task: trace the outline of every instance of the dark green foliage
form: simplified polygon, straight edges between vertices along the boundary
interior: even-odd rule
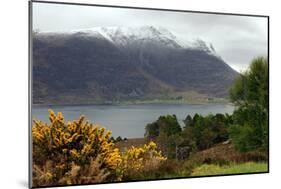
[[[241,151],[243,152],[252,150],[253,149],[257,149],[261,144],[261,140],[260,142],[259,136],[252,134],[255,133],[254,128],[248,125],[242,125],[244,126],[238,125],[232,125],[234,126],[230,127],[230,131],[233,141],[234,145]]]
[[[182,131],[175,115],[160,116],[157,121],[151,123],[146,126],[146,130],[145,137],[151,140],[156,140],[161,150],[167,157],[172,158],[176,158],[176,150],[183,147],[189,147],[192,152],[199,150],[207,149],[213,145],[225,141],[229,138],[228,133],[228,125],[232,124],[233,122],[232,116],[227,114],[220,114],[203,116],[196,113],[192,118],[189,114],[184,121],[185,125]]]
[[[237,105],[254,104],[258,104],[262,106],[264,108],[268,110],[268,66],[267,59],[263,57],[259,57],[255,59],[254,59],[251,64],[248,71],[245,72],[238,77],[233,85],[230,90],[230,97],[232,101],[233,102]]]
[[[157,137],[161,134],[163,134],[169,136],[176,134],[181,132],[181,127],[179,124],[175,115],[167,115],[165,116],[160,116],[157,121],[146,125],[145,130],[146,130],[145,135],[145,137],[150,138],[152,139]]]
[[[178,122],[177,119],[176,115],[168,115],[166,116],[160,116],[157,122],[157,123],[159,126],[159,133],[163,133],[167,135],[168,136],[170,136],[181,132],[181,127]]]
[[[159,124],[158,126],[157,122],[152,122],[154,123],[150,123],[146,125],[145,130],[145,137],[151,139],[157,138],[159,135]]]
[[[185,119],[184,121],[183,119],[183,121],[185,125],[186,126],[190,126],[192,123],[192,118],[189,114]]]
[[[169,136],[166,134],[162,133],[157,137],[156,141],[159,147],[163,153],[164,154],[169,158],[176,158],[176,155],[177,147],[182,146],[183,139],[181,135],[181,133],[174,134]]]
[[[268,150],[268,96],[269,92],[268,85],[268,63],[266,58],[262,57],[258,57],[252,61],[249,70],[240,75],[236,80],[234,84],[230,90],[230,97],[232,101],[236,106],[236,109],[233,114],[233,119],[234,125],[231,127],[230,132],[231,138],[232,138],[237,149],[244,151],[259,149]]]
[[[224,141],[228,139],[228,132],[227,127],[231,122],[232,124],[232,117],[229,115],[219,114],[213,115],[211,114],[205,117],[197,114],[196,113],[193,117],[193,119],[189,114],[187,117],[184,121],[185,125],[183,132],[182,131],[183,143],[190,145],[193,149],[195,149],[202,150],[210,147],[214,144],[216,144]]]
[[[109,141],[114,142],[116,142],[114,137],[112,135],[109,140]]]
[[[154,122],[146,125],[145,130],[146,130],[145,135],[145,137],[151,140],[156,140],[159,145],[159,147],[163,153],[167,156],[171,158],[174,158],[176,153],[176,146],[180,144],[181,140],[180,134],[182,130],[175,115],[168,115],[164,116],[160,116],[157,121]]]
[[[121,136],[119,136],[114,140],[117,142],[119,142],[123,140]]]

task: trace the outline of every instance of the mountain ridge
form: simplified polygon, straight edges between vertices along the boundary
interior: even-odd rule
[[[177,37],[165,28],[159,28],[147,26],[137,28],[106,28],[104,27],[92,29],[66,32],[41,32],[33,34],[33,93],[34,95],[33,102],[46,104],[55,103],[62,103],[67,104],[88,102],[92,103],[110,101],[119,101],[136,99],[140,100],[149,99],[164,99],[177,98],[176,94],[183,94],[194,91],[207,97],[225,97],[229,87],[238,73],[226,64],[220,56],[216,53],[212,44],[208,44],[200,39],[194,42],[190,42],[185,46],[179,43]]]
[[[173,44],[166,44],[169,45],[175,45],[171,47],[189,48],[205,50],[207,52],[211,52],[215,55],[217,55],[212,43],[206,44],[208,43],[199,38],[191,39],[177,39],[180,37],[174,34],[163,27],[159,26],[160,27],[151,26],[127,27],[118,27],[116,26],[112,27],[96,27],[84,29],[72,30],[68,31],[46,32],[40,32],[40,34],[45,35],[60,35],[58,34],[67,35],[78,34],[91,36],[100,35],[110,41],[122,47],[122,41],[115,41],[119,39],[127,36],[131,40],[151,39],[159,37],[160,40],[166,39]],[[139,30],[141,32],[135,32]]]

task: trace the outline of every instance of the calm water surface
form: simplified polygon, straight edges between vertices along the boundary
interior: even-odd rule
[[[144,105],[90,105],[58,106],[39,106],[37,105],[32,107],[32,115],[33,119],[39,119],[46,122],[49,122],[48,117],[48,109],[50,108],[54,110],[55,112],[59,111],[63,113],[66,121],[71,120],[79,118],[81,114],[85,115],[87,119],[91,122],[101,125],[112,131],[112,135],[115,137],[120,136],[130,138],[138,138],[144,136],[145,129],[145,125],[154,121],[161,115],[174,114],[176,115],[181,125],[183,125],[183,121],[188,114],[193,115],[196,113],[200,114],[205,115],[212,113],[232,113],[234,108],[233,106],[226,104],[215,104],[193,105],[188,105],[154,104],[146,104]]]

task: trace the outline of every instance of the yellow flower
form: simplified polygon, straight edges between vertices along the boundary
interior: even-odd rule
[[[52,179],[53,177],[53,175],[49,172],[48,171],[45,175],[48,180]]]
[[[72,149],[71,151],[70,149],[70,155],[74,158],[80,157],[79,156],[76,149]]]

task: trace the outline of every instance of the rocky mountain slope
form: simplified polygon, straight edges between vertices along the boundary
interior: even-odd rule
[[[38,104],[54,104],[54,103],[65,104],[98,103],[123,101],[135,99],[143,100],[148,99],[156,99],[184,98],[184,94],[193,92],[209,97],[226,97],[227,91],[237,74],[234,70],[225,63],[215,51],[214,46],[199,39],[192,41],[182,40],[171,32],[164,28],[149,26],[143,26],[141,27],[102,27],[66,32],[61,32],[53,33],[49,32],[33,33],[33,103]]]

